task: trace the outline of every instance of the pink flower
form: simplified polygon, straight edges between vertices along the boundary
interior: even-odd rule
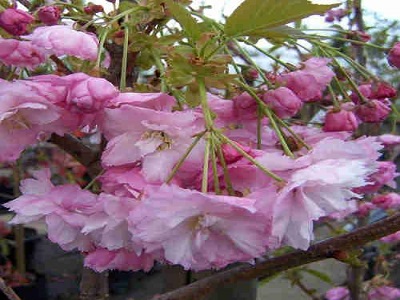
[[[379,286],[381,287],[376,287],[369,291],[368,296],[368,300],[396,300],[400,298],[400,289],[394,287],[386,286]]]
[[[328,300],[350,300],[350,293],[348,289],[344,287],[335,287],[326,292],[325,297]]]
[[[37,47],[43,48],[47,54],[59,56],[66,55],[75,56],[79,58],[94,61],[97,59],[98,51],[98,39],[93,35],[83,32],[75,30],[68,26],[62,25],[53,25],[55,26],[39,27],[34,30],[32,34],[23,37],[26,39],[31,40],[32,44]]]
[[[100,178],[102,185],[102,190],[107,193],[115,195],[121,197],[132,197],[136,199],[140,199],[145,188],[148,184],[147,182],[141,173],[141,169],[137,167],[132,168],[131,166],[120,166],[118,167],[114,167],[108,168],[105,172]]]
[[[288,118],[293,116],[297,114],[297,113],[301,108],[303,103],[289,88],[281,87],[274,90],[267,91],[263,96],[262,100],[275,112],[278,117],[283,118]]]
[[[325,121],[323,129],[325,131],[353,131],[358,127],[358,123],[356,118],[353,112],[345,110],[341,109],[343,110],[338,111],[332,110],[327,113],[325,117]]]
[[[396,42],[398,43],[395,43],[391,50],[389,51],[388,58],[387,58],[390,65],[396,67],[396,68],[400,68],[400,42]]]
[[[360,104],[356,109],[356,114],[363,122],[372,123],[377,123],[381,122],[386,119],[389,114],[391,110],[390,107],[381,101],[377,100],[372,100],[367,103],[363,104]]]
[[[4,10],[4,11],[0,13],[0,27],[12,35],[20,35],[25,34],[27,30],[27,26],[34,21],[34,17],[28,13],[24,11],[17,9],[13,8],[9,8]]]
[[[165,180],[173,167],[193,141],[193,136],[203,130],[203,125],[198,122],[195,114],[189,111],[179,112],[181,111],[172,112],[156,111],[149,109],[127,105],[122,105],[118,108],[105,110],[104,127],[104,133],[109,140],[102,157],[102,161],[105,166],[119,166],[142,161],[143,168],[142,172],[147,180],[157,182]],[[200,143],[191,153],[187,160],[192,161],[201,162],[203,148]]]
[[[322,93],[335,74],[327,65],[331,59],[314,57],[304,62],[301,70],[296,71],[280,75],[277,79],[277,82],[284,85],[295,93],[302,101],[312,101],[322,97]]]
[[[358,208],[358,209],[355,213],[357,216],[362,217],[367,217],[371,211],[377,208],[377,207],[374,203],[368,202],[360,202]]]
[[[400,195],[396,193],[387,193],[389,194],[384,194],[375,196],[372,200],[372,204],[373,203],[379,207],[385,209],[395,209],[400,208]]]
[[[295,171],[290,177],[288,185],[279,191],[274,208],[273,219],[273,227],[272,234],[287,245],[302,249],[307,249],[313,237],[313,221],[336,211],[345,210],[348,208],[347,200],[360,196],[351,191],[352,188],[364,185],[366,182],[365,178],[373,171],[361,160],[337,159],[327,159],[322,161],[315,163],[308,167]]]
[[[164,93],[119,93],[118,97],[114,98],[109,102],[108,106],[111,108],[118,107],[124,104],[129,104],[135,106],[146,108],[158,111],[165,111],[172,112],[173,107],[177,104],[175,98]]]
[[[326,12],[325,21],[328,22],[334,22],[335,20],[340,21],[343,17],[347,15],[347,11],[346,10],[341,8],[342,9],[338,9],[334,10],[333,9]]]
[[[396,184],[394,180],[398,175],[396,172],[396,166],[393,162],[389,161],[379,161],[378,164],[378,170],[370,176],[369,176],[368,180],[369,184],[355,189],[355,192],[364,194],[365,193],[374,193],[378,191],[382,186],[386,185],[393,188],[396,188]]]
[[[32,45],[31,41],[21,41],[13,39],[0,39],[0,61],[4,64],[8,66],[10,65],[18,67],[25,67],[29,69],[34,69],[39,65],[45,62],[46,58],[45,53],[44,55],[43,50]]]
[[[134,252],[123,249],[111,251],[106,249],[101,248],[97,248],[89,253],[85,256],[84,265],[98,272],[102,272],[106,270],[111,270],[115,269],[123,271],[136,271],[140,270],[149,271],[152,267],[154,263],[154,260],[152,256],[148,254],[144,254],[138,255]]]
[[[141,240],[147,252],[162,250],[167,261],[174,264],[180,264],[186,269],[200,270],[212,268],[218,269],[236,261],[247,261],[263,254],[266,250],[270,227],[269,220],[256,213],[253,200],[228,196],[220,196],[201,193],[193,190],[187,190],[174,186],[163,185],[159,188],[155,188],[148,191],[148,197],[141,201],[141,205],[130,214],[129,219],[130,229],[133,235]]]
[[[3,80],[0,84],[0,137],[2,141],[0,144],[0,161],[9,161],[17,158],[22,150],[27,146],[35,143],[44,135],[54,132],[62,134],[68,129],[62,121],[68,117],[61,109],[49,102],[23,81],[9,82]]]
[[[394,233],[385,237],[381,238],[380,240],[385,243],[396,243],[400,241],[400,231],[398,231]]]
[[[384,134],[377,137],[377,140],[386,146],[394,146],[400,144],[400,136],[391,134]]]
[[[53,25],[57,24],[59,20],[61,15],[61,11],[59,7],[55,6],[42,6],[38,11],[38,17],[41,22],[47,25]]]
[[[142,249],[139,245],[134,243],[131,233],[128,230],[127,218],[130,212],[134,210],[138,206],[140,202],[133,198],[123,197],[119,197],[108,194],[102,193],[98,196],[97,201],[98,207],[96,208],[96,212],[87,217],[81,232],[86,235],[90,234],[97,247],[102,247],[111,250],[124,249],[134,251],[140,253]]]
[[[233,103],[233,109],[234,115],[236,120],[256,120],[257,118],[257,104],[253,97],[248,94],[249,93],[243,93],[238,96],[237,96],[232,99]]]
[[[54,186],[50,181],[50,174],[49,170],[42,170],[34,173],[35,179],[26,179],[21,182],[21,188],[22,196],[6,204],[5,206],[16,213],[12,223],[25,223],[40,219],[44,219],[48,227],[48,236],[51,241],[58,244],[65,250],[70,250],[77,248],[82,251],[87,251],[91,249],[93,245],[90,237],[81,233],[81,230],[84,226],[88,217],[98,211],[97,196],[90,192],[85,190],[81,190],[79,186],[75,185],[70,185]]]

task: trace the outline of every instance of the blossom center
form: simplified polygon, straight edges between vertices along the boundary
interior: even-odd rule
[[[156,150],[160,151],[173,148],[172,147],[173,141],[165,132],[161,131],[153,130],[149,130],[151,131],[147,131],[141,136],[141,140],[145,140],[150,141],[150,140],[154,141],[159,140],[157,141],[161,142],[156,149]]]

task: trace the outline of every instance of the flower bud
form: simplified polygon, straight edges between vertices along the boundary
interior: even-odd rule
[[[374,98],[379,99],[389,98],[393,98],[396,97],[397,93],[397,91],[394,87],[389,84],[385,82],[379,82],[377,85],[375,90],[374,91]]]
[[[383,209],[396,209],[400,207],[400,195],[396,193],[387,193],[389,194],[384,194],[376,196],[372,199],[372,203],[379,207]]]
[[[61,12],[59,8],[56,6],[43,6],[45,7],[41,7],[38,12],[38,17],[41,22],[47,25],[53,25],[57,24],[59,19],[60,19]]]
[[[103,6],[101,5],[89,4],[91,5],[87,5],[89,6],[84,7],[84,11],[86,14],[93,15],[100,12],[103,12],[104,10]]]
[[[371,100],[370,102],[363,104],[359,105],[356,109],[356,114],[363,122],[372,123],[377,123],[381,122],[386,119],[389,114],[391,110],[389,106],[381,101],[377,100]]]
[[[9,33],[16,36],[20,35],[25,34],[27,30],[27,26],[34,21],[34,17],[28,13],[18,9],[10,8],[0,13],[0,27]]]
[[[397,42],[389,52],[388,57],[389,58],[387,58],[390,65],[397,68],[400,68],[400,42]]]
[[[302,106],[303,102],[289,89],[285,87],[281,87],[275,90],[267,91],[263,96],[263,101],[268,104],[271,109],[276,113],[278,117],[282,118],[286,118],[294,116],[298,112]]]
[[[339,111],[337,111],[333,110],[328,112],[325,117],[325,123],[323,127],[323,130],[327,132],[342,131],[353,131],[358,127],[358,123],[356,118],[353,112],[344,110],[343,109]]]
[[[237,151],[234,147],[228,144],[223,144],[221,147],[224,158],[227,164],[228,163],[229,164],[234,163],[239,160],[243,157],[243,155]],[[241,145],[237,143],[235,143],[237,146],[241,148],[244,152],[249,153],[251,152],[251,148],[244,146]]]

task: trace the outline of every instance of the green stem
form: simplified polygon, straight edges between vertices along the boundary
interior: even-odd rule
[[[219,181],[218,171],[216,157],[216,150],[215,138],[213,134],[210,138],[211,158],[212,168],[213,172],[213,176],[214,188],[215,192],[217,195],[221,194],[220,186]]]
[[[127,17],[126,15],[125,18],[124,35],[123,54],[121,66],[121,70],[120,89],[122,93],[126,87],[127,65],[128,61],[128,56],[129,36],[128,15]]]
[[[278,137],[284,151],[286,155],[294,159],[294,155],[290,149],[281,130],[275,121],[275,119],[271,110],[258,96],[252,89],[245,84],[239,81],[237,81],[239,85],[251,95],[261,107],[263,107],[265,114],[268,118],[270,122],[272,127],[276,133]]]
[[[206,193],[208,192],[208,182],[209,168],[210,150],[211,146],[210,139],[210,134],[209,132],[205,138],[206,140],[206,144],[204,154],[203,168],[202,183],[201,192]]]
[[[101,56],[104,48],[105,41],[107,37],[110,30],[110,28],[106,28],[102,35],[101,36],[99,43],[99,47],[98,54],[96,62],[96,68],[99,69],[100,69],[101,60]]]
[[[164,93],[168,91],[168,88],[164,77],[165,73],[165,69],[163,64],[162,63],[160,56],[156,54],[154,49],[152,49],[151,53],[153,57],[155,64],[160,73],[161,85],[161,92],[165,92]],[[178,98],[176,97],[175,97],[179,103],[180,103]]]
[[[313,148],[310,146],[297,134],[282,120],[280,118],[276,118],[276,119],[280,125],[286,129],[298,142],[308,150],[310,150]]]
[[[262,109],[259,104],[257,107],[257,149],[261,149],[262,145],[262,122],[263,116]]]
[[[203,78],[198,78],[197,82],[198,82],[199,91],[202,109],[205,120],[206,129],[210,132],[213,131],[213,120],[212,118],[210,109],[208,105],[207,95],[205,82]]]
[[[279,176],[272,172],[267,169],[263,166],[246,152],[233,141],[221,133],[217,133],[221,139],[221,140],[230,145],[237,151],[253,164],[256,166],[267,175],[275,180],[279,182],[285,182],[285,180]]]
[[[230,177],[226,162],[223,153],[222,149],[219,144],[217,147],[218,157],[220,163],[223,169],[224,179],[226,185],[226,189],[227,189],[229,195],[234,196],[235,194],[232,183]]]
[[[273,60],[279,64],[292,71],[296,69],[292,66],[286,63],[274,56],[247,40],[241,39],[238,40],[246,44],[251,46],[266,56]]]
[[[207,131],[202,131],[204,132],[199,133],[191,144],[187,149],[184,154],[179,160],[172,170],[171,171],[166,180],[166,183],[170,183],[173,178],[178,170],[182,165],[193,149],[198,143],[202,137],[203,137],[206,132]]]
[[[245,49],[243,49],[237,41],[234,41],[236,48],[237,46],[240,52],[246,60],[250,62],[251,64],[257,71],[263,80],[264,82],[268,87],[268,88],[272,88],[273,86],[273,85],[268,79],[265,75],[263,70],[261,70],[257,64],[254,61]]]

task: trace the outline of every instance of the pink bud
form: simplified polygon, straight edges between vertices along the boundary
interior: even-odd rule
[[[389,52],[388,56],[388,60],[389,64],[397,68],[400,68],[400,42],[397,42]]]
[[[370,99],[370,98],[372,94],[372,85],[370,84],[365,84],[358,86],[358,89],[361,94],[366,98]],[[359,104],[360,102],[360,100],[358,94],[354,92],[352,92],[350,96],[350,97],[355,104]]]
[[[235,162],[241,159],[243,156],[242,154],[238,152],[235,148],[228,144],[223,144],[221,147],[226,163],[230,164]],[[249,153],[251,150],[251,148],[243,146],[237,143],[236,144],[237,146],[241,148],[244,152]]]
[[[389,114],[391,110],[389,106],[381,101],[377,100],[371,100],[370,102],[363,104],[359,105],[356,109],[356,114],[363,122],[372,123],[377,123],[381,122],[386,119]]]
[[[4,30],[13,35],[20,35],[25,34],[27,30],[27,26],[34,21],[34,17],[28,13],[18,9],[10,8],[0,13],[0,25]]]
[[[400,195],[396,193],[387,193],[389,194],[384,194],[376,196],[372,199],[372,203],[373,203],[377,206],[384,209],[397,208],[399,208],[400,206]]]
[[[350,293],[348,289],[344,287],[335,287],[326,292],[325,297],[328,300],[349,300],[350,296],[349,297]]]
[[[323,130],[327,132],[342,131],[353,131],[358,127],[358,123],[356,118],[353,112],[344,110],[343,109],[339,111],[335,111],[333,110],[328,112],[325,117],[325,123],[323,129]]]
[[[103,6],[99,5],[91,4],[85,7],[84,8],[84,12],[90,15],[93,15],[100,12],[103,12],[104,10]]]
[[[389,98],[393,98],[396,97],[397,93],[397,91],[394,87],[389,84],[385,82],[379,82],[377,85],[375,90],[374,91],[374,98],[379,99]]]
[[[373,203],[369,202],[364,202],[359,205],[358,210],[356,213],[357,216],[364,217],[368,216],[369,212],[374,209],[376,209],[376,207]]]
[[[263,101],[268,104],[271,109],[276,113],[278,117],[282,118],[286,118],[294,116],[298,112],[302,106],[302,102],[299,97],[298,97],[289,89],[285,87],[281,87],[275,90],[267,91],[263,96]]]
[[[59,8],[56,6],[44,6],[39,9],[38,14],[39,20],[43,23],[47,25],[53,25],[57,24],[59,19],[60,19],[61,12]]]
[[[253,97],[247,93],[243,93],[233,98],[233,109],[235,117],[241,120],[253,120],[257,119],[257,104]]]

